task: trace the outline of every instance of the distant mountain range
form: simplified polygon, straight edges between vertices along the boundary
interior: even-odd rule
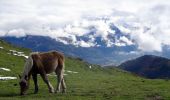
[[[56,40],[49,37],[42,36],[38,36],[26,35],[28,36],[18,38],[16,37],[1,37],[1,39],[5,39],[4,40],[9,42],[12,44],[17,45],[23,47],[29,48],[34,51],[42,51],[57,50],[69,56],[78,57],[83,59],[88,62],[95,64],[98,64],[104,66],[114,65],[118,65],[130,59],[131,59],[142,56],[142,55],[146,54],[150,54],[159,56],[163,56],[169,58],[170,58],[169,50],[165,47],[163,48],[163,52],[153,52],[145,53],[147,52],[142,52],[138,50],[136,45],[132,45],[118,46],[115,45],[111,47],[107,47],[103,40],[102,39],[98,37],[96,40],[100,46],[87,47],[77,46],[70,44],[65,44],[59,41],[56,41]],[[120,34],[116,35],[119,36],[120,36]],[[82,36],[81,38],[83,38]]]
[[[170,78],[170,60],[166,58],[161,57],[152,55],[145,55],[140,57],[139,57],[135,59],[127,61],[119,65],[119,69],[120,68],[124,70],[129,71],[138,75],[143,76],[149,78]]]
[[[113,65],[118,64],[123,61],[134,55],[126,55],[123,53],[132,51],[136,48],[133,46],[128,46],[116,47],[118,46],[112,47],[107,47],[103,46],[95,47],[85,47],[70,45],[62,43],[50,38],[50,37],[39,36],[35,36],[27,35],[29,36],[19,38],[13,37],[5,37],[1,38],[15,45],[32,49],[34,51],[42,51],[57,50],[66,54],[67,55],[77,57],[79,57],[91,63],[103,65]],[[135,53],[134,56],[135,58]]]

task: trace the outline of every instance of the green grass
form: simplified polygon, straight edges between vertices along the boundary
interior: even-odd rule
[[[40,99],[44,100],[49,99],[49,100],[53,99],[60,100],[105,100],[109,99],[114,100],[157,100],[161,99],[168,100],[170,99],[170,81],[168,80],[161,80],[159,79],[155,80],[145,79],[131,74],[125,71],[120,70],[115,68],[109,69],[102,68],[99,66],[86,63],[77,59],[67,57],[66,60],[66,70],[69,70],[79,72],[74,74],[66,72],[67,76],[66,74],[65,78],[67,86],[67,93],[63,94],[62,93],[56,94],[52,94],[48,93],[48,89],[46,85],[39,76],[38,82],[39,84],[39,93],[37,94],[33,94],[34,88],[32,80],[31,81],[30,87],[27,93],[29,93],[28,94],[24,96],[20,96],[19,93],[19,85],[15,86],[13,85],[18,84],[19,80],[20,79],[14,80],[0,80],[0,99],[5,100],[7,99],[12,100],[24,99],[28,100],[33,99]],[[9,76],[16,76],[17,78],[17,74],[22,72],[24,63],[24,58],[22,57],[18,57],[7,54],[11,48],[19,51],[23,51],[27,54],[29,54],[30,50],[16,47],[4,42],[0,41],[0,46],[3,46],[4,48],[2,51],[0,48],[0,67],[3,67],[8,68],[12,70],[11,72],[8,72],[0,70],[0,75]],[[56,87],[56,77],[54,76],[49,76],[50,80],[54,87]],[[89,65],[91,65],[93,69],[89,69]]]

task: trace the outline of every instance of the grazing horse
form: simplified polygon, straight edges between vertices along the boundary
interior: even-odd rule
[[[34,93],[38,93],[37,75],[37,74],[41,74],[40,75],[44,81],[47,85],[50,93],[56,92],[60,92],[60,87],[62,87],[62,92],[66,92],[66,86],[64,80],[64,58],[63,54],[60,53],[56,51],[52,51],[48,52],[42,53],[35,52],[37,53],[31,53],[28,58],[25,64],[24,70],[22,76],[20,76],[20,83],[19,81],[20,87],[20,94],[23,95],[25,94],[29,87],[29,81],[32,74],[33,82],[34,80],[35,89]],[[54,89],[52,85],[50,83],[48,79],[47,74],[51,73],[54,72],[55,72],[57,76],[58,80],[58,82],[57,87],[55,92]]]

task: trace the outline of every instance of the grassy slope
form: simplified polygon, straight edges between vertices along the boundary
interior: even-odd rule
[[[65,76],[67,87],[67,93],[65,94],[49,94],[48,91],[46,84],[44,83],[40,77],[39,78],[39,93],[37,94],[32,94],[33,92],[33,83],[31,80],[31,85],[27,95],[25,96],[19,96],[19,86],[14,86],[14,84],[18,83],[19,80],[12,80],[4,81],[0,80],[0,99],[45,99],[43,100],[50,99],[56,99],[60,100],[64,99],[75,100],[82,100],[99,99],[104,100],[102,99],[124,100],[134,100],[139,99],[144,100],[144,99],[148,100],[152,100],[155,98],[162,98],[166,100],[170,99],[170,81],[166,80],[154,80],[144,79],[130,74],[121,70],[113,68],[114,69],[105,69],[95,65],[91,65],[92,69],[87,68],[90,64],[71,58],[66,58],[66,70],[69,70],[79,72],[75,74],[67,73],[68,75]],[[10,49],[14,49],[20,51],[24,51],[27,55],[29,52],[29,50],[22,48],[17,48],[8,44],[4,42],[0,41],[0,46],[2,46],[6,49],[2,50],[0,48],[0,67],[10,68],[13,72],[7,72],[0,70],[0,75],[13,76],[17,76],[16,72],[17,73],[21,73],[23,69],[24,62],[24,58],[22,57],[18,57],[6,54],[8,53]],[[54,87],[55,85],[56,87],[56,77],[54,76],[49,76],[50,80]]]

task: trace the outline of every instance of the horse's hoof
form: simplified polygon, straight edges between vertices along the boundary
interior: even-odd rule
[[[55,93],[59,93],[61,91],[56,90]]]
[[[65,89],[61,91],[63,92],[61,93],[66,93],[66,89]]]
[[[51,90],[48,92],[53,93],[54,93],[54,90]]]
[[[54,91],[50,91],[49,93],[54,93]]]
[[[34,91],[34,94],[37,94],[38,92],[39,91]]]

